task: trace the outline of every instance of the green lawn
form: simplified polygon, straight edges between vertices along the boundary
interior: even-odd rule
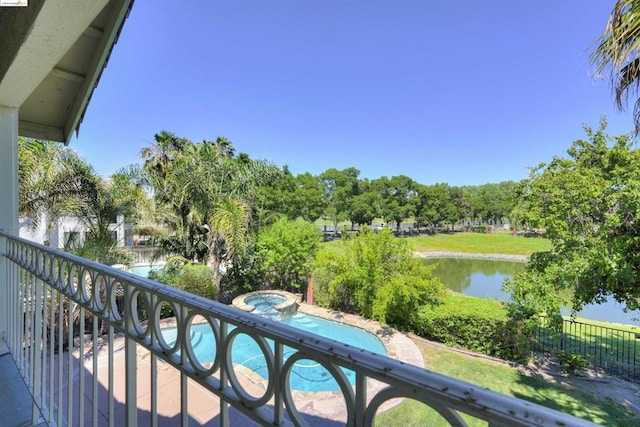
[[[422,235],[415,237],[409,237],[407,240],[415,252],[443,251],[454,252],[466,252],[470,253],[493,254],[530,255],[535,252],[550,250],[551,245],[549,240],[542,238],[530,238],[501,234],[487,234],[466,232],[462,233],[427,235]]]
[[[458,233],[448,234],[424,235],[404,238],[409,244],[412,249],[417,252],[465,252],[470,253],[493,254],[525,255],[528,256],[535,252],[550,250],[551,245],[549,240],[542,238],[529,238],[504,234]],[[324,245],[327,249],[331,248],[336,249],[339,241],[335,240],[324,243]]]
[[[421,349],[426,361],[427,369],[456,378],[509,395],[523,399],[607,426],[621,426],[634,425],[638,420],[636,415],[622,405],[611,400],[599,398],[588,386],[578,383],[571,385],[550,382],[538,377],[525,375],[507,364],[470,356],[421,341],[416,342]],[[416,426],[441,426],[449,425],[433,410],[414,400],[407,400],[398,406],[376,417],[376,425],[409,427]],[[473,418],[465,417],[470,426],[486,426],[485,422]]]

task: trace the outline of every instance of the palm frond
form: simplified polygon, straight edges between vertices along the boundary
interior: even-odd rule
[[[625,109],[629,97],[638,93],[640,78],[640,0],[618,0],[615,5],[610,16],[604,32],[596,41],[596,46],[590,57],[591,64],[594,68],[596,79],[605,76],[609,78],[616,105],[621,110]],[[636,119],[636,128],[640,127],[639,123]]]

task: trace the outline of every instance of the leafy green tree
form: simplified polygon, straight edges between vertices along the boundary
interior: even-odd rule
[[[318,177],[314,176],[307,172],[307,173],[297,175],[295,179],[296,186],[295,197],[296,205],[298,210],[297,217],[300,217],[312,223],[319,219],[326,207],[322,185]]]
[[[275,175],[264,185],[259,187],[256,207],[259,211],[258,216],[260,225],[267,226],[277,219],[277,214],[281,214],[291,219],[298,218],[300,211],[300,207],[296,195],[297,186],[295,178],[289,170],[288,166],[283,166],[281,174]]]
[[[360,193],[352,197],[350,204],[349,220],[354,224],[360,225],[371,225],[374,219],[379,216],[380,197],[379,193],[375,191],[369,180],[361,180],[359,185]]]
[[[608,295],[633,310],[640,307],[640,221],[640,152],[633,148],[627,136],[611,137],[605,134],[606,120],[602,120],[597,132],[585,126],[587,140],[576,140],[569,149],[567,158],[556,157],[548,164],[542,164],[533,169],[528,180],[524,181],[520,203],[528,224],[544,229],[552,244],[551,251],[533,254],[526,272],[519,275],[505,287],[511,291],[514,301],[532,313],[544,311],[558,319],[562,295],[569,293],[573,310],[578,311],[586,304],[603,302]]]
[[[509,218],[510,215],[516,205],[515,201],[517,184],[512,181],[505,181],[496,184],[490,183],[477,186],[466,186],[461,188],[463,194],[469,205],[471,218],[483,222],[488,222],[497,223]]]
[[[268,287],[292,291],[306,288],[307,278],[311,271],[314,258],[322,240],[320,231],[312,224],[300,218],[293,220],[283,218],[276,222],[270,227],[260,232],[257,239],[255,257],[260,260],[261,267],[264,277],[270,286]]]
[[[636,0],[618,0],[615,4],[604,32],[597,40],[597,44],[590,58],[595,69],[596,76],[608,75],[615,95],[615,102],[618,108],[624,109],[630,96],[637,95],[640,82],[640,3]],[[640,132],[640,98],[635,100],[633,114],[635,123],[636,133]]]
[[[167,252],[178,254],[191,261],[198,261],[210,267],[214,273],[213,280],[218,294],[222,270],[231,263],[234,257],[243,255],[249,243],[252,226],[252,209],[257,197],[258,189],[280,171],[263,161],[250,160],[246,155],[235,156],[232,144],[224,138],[196,144],[167,132],[156,135],[156,143],[142,151],[142,155],[145,160],[144,169],[149,174],[154,190],[158,218],[165,226],[165,232],[155,237]]]
[[[378,193],[380,198],[380,213],[387,222],[395,221],[397,231],[399,231],[402,222],[415,214],[417,197],[417,189],[418,185],[410,178],[403,175],[388,178],[384,176],[375,180],[371,183]]]
[[[324,188],[324,193],[326,202],[324,214],[332,223],[336,232],[338,223],[349,218],[351,200],[358,192],[358,180],[359,170],[352,167],[340,171],[334,168],[328,169],[320,175],[320,181]]]
[[[365,227],[358,237],[342,240],[338,251],[322,251],[318,255],[314,272],[314,287],[319,303],[333,309],[357,313],[367,318],[373,319],[403,329],[409,329],[420,307],[428,304],[436,304],[444,291],[443,285],[431,275],[432,268],[425,265],[418,259],[414,258],[412,251],[405,240],[396,239],[390,230],[386,229],[377,234]]]
[[[439,225],[450,223],[452,227],[455,222],[465,217],[466,211],[466,200],[459,189],[452,187],[444,183],[439,183],[429,186],[419,186],[416,199],[416,220],[420,223]]]

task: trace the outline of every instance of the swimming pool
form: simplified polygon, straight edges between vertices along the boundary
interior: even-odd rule
[[[151,270],[158,270],[163,268],[165,264],[137,264],[127,268],[129,272],[148,279],[148,275]]]
[[[299,313],[282,321],[282,323],[332,339],[368,350],[377,354],[386,355],[386,349],[380,340],[374,335],[359,328],[309,315]],[[292,389],[311,392],[326,391],[333,391],[339,389],[339,385],[328,371],[315,361],[302,359],[297,362],[291,372],[290,379],[290,385]],[[268,375],[266,360],[262,352],[255,341],[246,334],[239,334],[234,340],[232,350],[232,359],[234,363],[244,366],[266,379]],[[216,355],[216,348],[213,334],[208,323],[191,325],[191,341],[195,355],[201,363],[212,362]],[[163,336],[168,345],[172,346],[176,338],[176,328],[162,330]],[[355,385],[355,372],[342,368],[351,385]],[[285,360],[296,352],[293,348],[284,346],[284,353]],[[272,350],[273,344],[272,340],[267,340]]]

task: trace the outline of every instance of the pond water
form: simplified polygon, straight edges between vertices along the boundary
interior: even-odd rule
[[[471,296],[483,298],[492,298],[506,301],[510,300],[510,295],[501,290],[502,284],[505,280],[524,270],[526,264],[521,262],[480,259],[446,258],[424,259],[425,264],[438,264],[434,270],[434,276],[438,278],[451,290]],[[637,318],[640,318],[640,312],[624,312],[624,306],[610,298],[606,303],[586,306],[577,316],[607,322],[631,324],[638,324]],[[566,306],[563,310],[563,314],[569,315],[570,311]]]

